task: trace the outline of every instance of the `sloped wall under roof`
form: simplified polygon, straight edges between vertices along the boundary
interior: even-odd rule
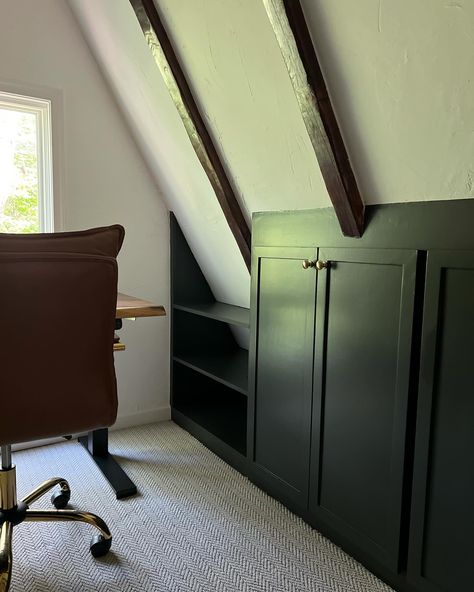
[[[320,0],[301,0],[363,198],[369,203],[474,197],[474,169],[471,162],[474,149],[474,85],[472,81],[474,5],[466,0],[454,4],[436,0],[390,2],[383,0]],[[259,210],[314,208],[329,205],[328,197],[277,45],[261,1],[213,0],[155,0],[207,124],[213,135],[247,216]],[[248,274],[208,181],[197,160],[149,50],[128,0],[68,0],[127,118],[132,131],[168,204],[175,212],[192,249],[218,299],[238,305],[248,305]]]

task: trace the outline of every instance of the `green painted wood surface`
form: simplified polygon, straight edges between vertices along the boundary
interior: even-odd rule
[[[312,439],[312,452],[310,509],[317,523],[329,526],[397,573],[404,471],[405,445],[417,255],[416,251],[373,249],[339,249],[320,247],[319,259],[330,262],[330,268],[318,273]]]
[[[174,303],[174,308],[178,310],[182,310],[234,325],[246,327],[249,327],[249,309],[219,302],[207,303],[198,303],[190,301],[185,302]]]
[[[258,261],[258,293],[255,303],[257,308],[254,331],[258,336],[258,344],[254,344],[253,354],[258,360],[256,376],[255,395],[252,401],[254,406],[254,424],[250,427],[255,436],[253,454],[255,478],[280,492],[284,497],[303,507],[307,506],[309,467],[312,384],[312,348],[314,336],[314,310],[316,278],[313,270],[303,270],[301,260],[314,257],[314,249],[281,250],[277,249],[254,249],[254,261]]]
[[[174,360],[187,366],[247,396],[248,386],[248,351],[238,347],[229,351],[216,351],[211,353],[200,351],[188,352],[174,356]]]
[[[473,589],[472,558],[474,554],[474,539],[472,534],[474,525],[474,327],[474,250],[470,252],[452,251],[433,251],[428,254],[425,306],[423,319],[422,350],[414,474],[414,487],[409,560],[409,577],[418,589],[424,592],[456,592]]]
[[[172,416],[195,436],[240,470],[246,467],[247,427],[248,352],[239,347],[229,325],[248,326],[249,310],[217,302],[188,245],[175,217],[171,212],[170,217],[171,249],[171,382],[170,388]]]
[[[366,228],[362,238],[350,238],[342,236],[333,210],[329,208],[325,209],[278,212],[261,212],[253,214],[252,237],[254,246],[318,246],[360,248],[395,248],[427,250],[432,249],[474,249],[473,227],[474,223],[474,199],[420,202],[367,206],[366,211]]]

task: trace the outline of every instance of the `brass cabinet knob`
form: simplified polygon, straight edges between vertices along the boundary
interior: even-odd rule
[[[316,263],[315,261],[311,261],[307,259],[305,259],[304,261],[303,259],[302,265],[303,269],[307,269],[316,267]]]
[[[318,271],[329,268],[330,266],[330,262],[328,261],[324,261],[318,260],[317,262],[316,260],[315,266]]]
[[[315,268],[319,271],[326,269],[330,267],[330,262],[328,261],[323,261],[319,260],[315,261],[311,261],[307,259],[303,260],[302,265],[303,269]]]

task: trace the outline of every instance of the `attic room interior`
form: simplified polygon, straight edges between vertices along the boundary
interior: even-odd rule
[[[2,362],[0,433],[0,592],[168,592],[472,592],[473,539],[474,356],[474,1],[468,0],[74,0],[0,0],[0,358]]]

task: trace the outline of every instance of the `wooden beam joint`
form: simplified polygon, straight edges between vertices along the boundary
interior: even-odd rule
[[[347,236],[361,237],[364,229],[364,206],[331,103],[323,76],[299,0],[262,0],[272,26],[291,80],[292,85],[329,194],[343,234]]]

